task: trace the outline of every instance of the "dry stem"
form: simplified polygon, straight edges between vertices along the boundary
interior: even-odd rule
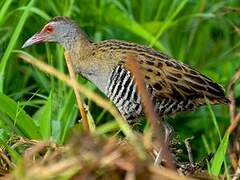
[[[240,120],[240,112],[237,112],[236,104],[235,99],[235,93],[234,89],[237,82],[240,78],[240,70],[239,68],[231,80],[229,84],[228,89],[229,98],[231,102],[229,106],[230,116],[231,120],[231,124],[228,129],[229,133],[232,133],[237,127]]]
[[[240,119],[240,112],[238,112],[236,106],[235,87],[237,83],[240,79],[240,70],[239,68],[231,80],[228,87],[228,92],[229,98],[231,102],[229,106],[230,115],[231,123],[228,129],[229,134],[232,134],[232,138],[233,137],[230,144],[229,145],[228,151],[230,162],[232,167],[235,171],[235,175],[239,173],[240,152],[239,154],[239,134],[238,127]]]
[[[150,121],[155,134],[161,148],[162,157],[165,158],[166,162],[166,167],[173,169],[175,169],[168,146],[168,141],[164,141],[164,135],[160,132],[164,132],[164,128],[162,124],[163,123],[160,123],[160,127],[159,129],[158,121],[158,117],[155,112],[153,104],[150,98],[150,96],[146,89],[145,82],[144,84],[144,79],[140,71],[140,67],[135,56],[132,54],[128,54],[127,61],[127,68],[130,70],[133,75],[136,82],[137,88],[143,103],[144,108],[144,112]],[[162,131],[159,130],[161,129]]]
[[[74,84],[73,88],[76,98],[77,102],[80,112],[82,119],[83,126],[84,130],[86,133],[90,133],[88,121],[86,113],[83,102],[82,103],[81,98],[79,94],[76,86]],[[71,57],[67,51],[65,50],[64,54],[68,69],[70,76],[70,78],[74,81],[76,81],[76,76],[74,71],[73,66],[71,59]]]

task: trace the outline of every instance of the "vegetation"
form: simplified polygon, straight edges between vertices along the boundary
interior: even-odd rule
[[[240,17],[240,0],[175,0],[171,1],[163,0],[153,0],[149,1],[143,0],[64,0],[60,1],[54,0],[47,1],[27,0],[0,0],[0,143],[0,149],[4,150],[14,165],[21,166],[21,156],[25,148],[24,144],[18,148],[12,145],[18,142],[20,137],[37,140],[50,140],[60,145],[68,144],[72,129],[82,132],[80,117],[73,90],[64,82],[21,60],[20,54],[31,55],[37,60],[45,62],[63,73],[68,74],[63,54],[63,48],[54,44],[43,44],[22,50],[21,47],[25,40],[41,29],[42,25],[55,16],[61,15],[68,16],[77,21],[94,42],[106,39],[120,39],[140,43],[154,48],[190,65],[226,88],[240,65]],[[187,138],[194,136],[191,145],[194,161],[199,161],[205,158],[208,154],[216,152],[208,167],[209,173],[218,176],[224,174],[228,179],[235,171],[230,156],[228,146],[234,148],[236,137],[240,134],[236,129],[230,137],[227,130],[231,123],[232,117],[228,106],[208,106],[189,112],[179,114],[175,117],[168,117],[168,121],[174,128],[179,141],[182,142]],[[107,110],[97,105],[94,100],[85,96],[81,96],[87,106],[88,118],[91,122],[91,132],[109,139],[122,131],[124,127],[119,124]],[[95,86],[80,76],[78,81],[90,91],[94,91],[99,95],[103,96]],[[235,83],[231,90],[235,92],[234,98],[236,102],[236,111],[239,106],[240,86]],[[184,149],[182,160],[187,160],[187,154]],[[0,166],[2,160],[0,155]],[[235,156],[240,157],[239,153]]]

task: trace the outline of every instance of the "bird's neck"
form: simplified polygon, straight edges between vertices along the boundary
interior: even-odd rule
[[[82,32],[75,31],[77,32],[71,32],[71,34],[66,36],[65,36],[63,40],[59,42],[65,49],[66,50],[70,52],[75,51],[76,47],[77,46],[81,45],[82,48],[90,46],[91,42],[88,39],[86,35],[81,33]]]
[[[92,44],[90,41],[83,40],[79,40],[74,43],[74,45],[69,52],[71,57],[75,72],[82,75],[83,76],[92,82],[104,93],[106,93],[106,87],[108,79],[109,69],[102,60],[102,58],[104,59],[104,60],[109,58],[105,57],[107,58],[102,57],[102,56],[106,56],[103,54],[99,55],[98,53],[96,56],[96,47],[93,42]]]
[[[80,28],[76,26],[77,27],[71,28],[71,29],[66,36],[63,37],[65,38],[60,38],[63,40],[59,42],[64,48],[66,52],[67,51],[70,53],[75,70],[78,71],[79,69],[79,65],[83,64],[85,64],[80,62],[83,61],[84,61],[91,51],[92,49],[92,44],[89,40],[87,36]]]
[[[61,44],[64,46],[65,50],[69,52],[71,57],[74,68],[77,73],[82,73],[92,68],[87,66],[91,63],[91,60],[89,59],[93,51],[94,47],[90,41],[84,36],[77,36],[73,38],[72,38],[65,44]]]

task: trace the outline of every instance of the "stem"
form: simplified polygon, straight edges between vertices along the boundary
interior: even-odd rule
[[[154,110],[154,106],[150,98],[150,96],[147,90],[145,85],[143,76],[141,72],[140,71],[140,67],[137,61],[137,57],[133,54],[128,54],[127,59],[127,67],[129,71],[133,74],[134,80],[135,80],[137,89],[142,100],[143,105],[144,109],[144,112],[146,116],[150,122],[152,126],[153,130],[155,134],[160,148],[161,146],[161,152],[164,159],[165,157],[166,163],[166,167],[167,167],[174,170],[175,169],[169,149],[168,145],[168,141],[165,142],[163,133],[161,133],[165,131],[159,131],[165,129],[161,121],[160,125],[160,129],[159,129],[158,122],[158,118]]]
[[[82,101],[81,100],[80,94],[78,92],[77,88],[74,83],[73,89],[76,97],[77,102],[80,112],[80,114],[82,118],[83,127],[85,132],[90,133],[88,121],[85,109]],[[68,51],[65,50],[64,53],[65,58],[67,65],[70,76],[70,78],[74,81],[76,81],[76,76],[74,71],[73,66],[71,59],[71,57],[68,52]]]

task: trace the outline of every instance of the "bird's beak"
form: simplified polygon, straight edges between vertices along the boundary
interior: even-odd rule
[[[22,48],[25,48],[34,44],[37,44],[42,42],[45,41],[46,38],[44,37],[42,33],[37,33],[30,38],[23,44]]]

